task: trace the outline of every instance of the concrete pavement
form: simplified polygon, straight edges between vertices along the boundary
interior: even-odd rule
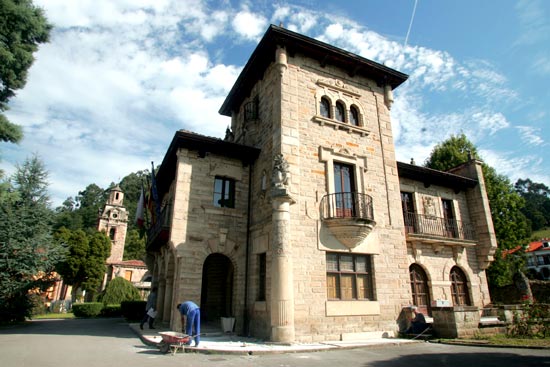
[[[238,336],[234,334],[229,334],[214,330],[214,331],[204,333],[201,338],[199,347],[190,346],[186,346],[177,351],[200,353],[215,354],[238,354],[245,355],[279,353],[286,353],[309,352],[351,348],[384,346],[393,345],[394,346],[413,343],[420,343],[421,341],[408,339],[388,338],[371,338],[359,340],[339,341],[328,341],[308,344],[302,343],[283,344],[267,342],[257,339]],[[170,331],[169,329],[160,327],[156,329],[151,330],[145,325],[144,330],[140,330],[139,323],[133,323],[128,325],[139,337],[144,344],[154,346],[158,346],[162,339],[159,332]]]

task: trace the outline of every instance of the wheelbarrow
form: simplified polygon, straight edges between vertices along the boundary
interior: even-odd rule
[[[173,356],[180,348],[183,349],[190,341],[192,337],[186,334],[172,331],[165,332],[159,332],[163,340],[158,344],[161,353],[167,353],[171,351]]]

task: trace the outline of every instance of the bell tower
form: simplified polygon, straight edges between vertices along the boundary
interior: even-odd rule
[[[109,264],[121,262],[123,258],[125,239],[127,230],[128,218],[128,214],[126,209],[123,205],[124,194],[119,186],[117,185],[110,189],[109,197],[103,209],[100,213],[98,223],[98,230],[105,232],[111,241],[111,253],[109,257],[106,261]]]

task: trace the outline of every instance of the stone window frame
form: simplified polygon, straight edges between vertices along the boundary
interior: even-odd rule
[[[365,186],[363,174],[366,170],[367,165],[367,161],[366,157],[353,155],[346,149],[335,150],[334,148],[320,147],[319,152],[320,161],[325,163],[326,165],[327,194],[331,194],[335,193],[334,176],[334,164],[335,162],[349,165],[354,167],[355,188],[358,193],[364,193]]]
[[[455,264],[449,272],[449,279],[451,283],[451,296],[453,300],[453,306],[472,306],[471,285],[466,272],[459,266]],[[453,277],[453,273],[458,275],[459,278],[461,278],[459,284]],[[461,284],[464,288],[463,291],[458,289]],[[465,301],[462,304],[461,300]]]
[[[316,84],[319,86],[315,94],[315,103],[316,109],[315,114],[312,118],[312,121],[317,123],[321,126],[330,126],[337,130],[342,130],[358,134],[362,136],[367,136],[371,133],[366,128],[367,123],[364,111],[359,101],[361,95],[347,87],[342,83],[337,81],[333,84],[319,79]],[[329,117],[324,116],[321,112],[321,101],[327,100],[330,106]],[[336,120],[336,109],[337,104],[341,104],[344,108],[343,121]],[[357,113],[357,126],[350,122],[351,107],[353,106]]]
[[[372,254],[365,254],[337,252],[325,252],[326,259],[327,289],[327,299],[330,301],[373,301],[375,300],[373,283],[374,285],[372,260]],[[351,276],[353,293],[350,298],[343,298],[342,278]],[[353,270],[345,270],[341,267],[343,257],[352,257]],[[335,292],[335,297],[330,297],[328,277],[335,277],[336,281],[334,292]],[[360,297],[359,284],[359,279],[365,277],[366,277],[366,285],[364,297]],[[336,256],[337,269],[329,269],[329,256]],[[365,271],[358,270],[357,266],[359,258],[365,260]]]

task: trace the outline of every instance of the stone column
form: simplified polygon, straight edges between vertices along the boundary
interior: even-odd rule
[[[173,278],[169,277],[166,280],[164,289],[164,293],[163,300],[164,298],[163,313],[163,322],[165,322],[169,323],[172,315],[173,313],[172,307],[173,301],[172,294],[173,296]]]
[[[273,231],[272,254],[271,289],[271,340],[275,342],[293,342],[295,338],[294,319],[294,304],[293,265],[290,244],[290,215],[289,210],[294,201],[287,192],[287,189],[274,189],[272,197],[272,218]]]
[[[165,288],[166,284],[165,279],[160,278],[158,284],[158,292],[157,296],[158,298],[157,303],[158,307],[156,320],[163,321],[164,321],[164,305],[165,299],[164,301]],[[160,305],[159,303],[160,300]]]

